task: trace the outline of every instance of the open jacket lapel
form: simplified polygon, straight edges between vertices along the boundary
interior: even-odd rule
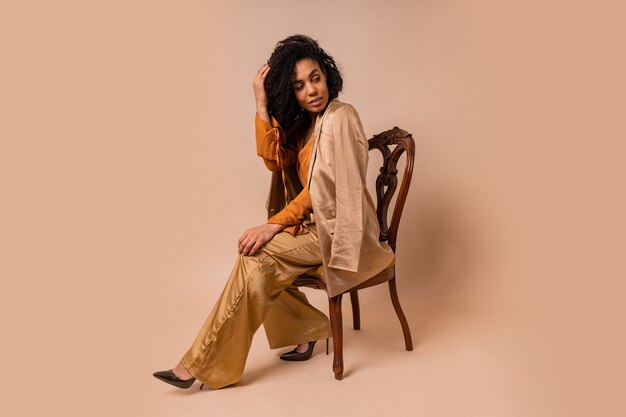
[[[317,155],[319,141],[321,137],[322,125],[326,117],[329,113],[329,109],[333,106],[337,99],[333,99],[328,105],[320,119],[318,116],[317,125],[315,128],[314,141],[312,151],[312,155],[310,159],[308,176],[307,177],[307,189],[310,190],[311,178]]]

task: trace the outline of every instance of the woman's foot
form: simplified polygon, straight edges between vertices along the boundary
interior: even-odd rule
[[[309,343],[305,343],[303,344],[299,344],[295,349],[295,351],[299,353],[303,353],[307,351],[309,347]]]
[[[195,378],[179,363],[176,367],[169,370],[156,372],[152,374],[156,378],[171,385],[175,386],[179,388],[188,388],[195,382]]]
[[[311,358],[316,341],[312,341],[305,344],[301,344],[291,351],[285,353],[280,355],[280,359],[287,361],[305,361]]]
[[[172,368],[172,370],[177,377],[183,380],[185,380],[189,379],[193,377],[183,366],[181,362],[179,362],[176,367]]]

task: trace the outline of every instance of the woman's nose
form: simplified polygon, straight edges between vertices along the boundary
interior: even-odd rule
[[[307,93],[309,94],[307,95],[315,95],[317,93],[317,89],[313,84],[309,84]]]

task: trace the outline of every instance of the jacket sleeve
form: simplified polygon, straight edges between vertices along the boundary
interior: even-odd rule
[[[336,111],[332,120],[332,134],[334,145],[334,154],[336,213],[335,226],[331,249],[331,255],[328,266],[332,268],[356,272],[358,268],[360,251],[363,239],[364,229],[363,198],[367,168],[368,145],[359,116],[355,109],[349,105],[345,105]]]
[[[262,157],[267,168],[272,171],[278,171],[295,163],[297,159],[297,152],[291,150],[286,147],[286,138],[283,130],[273,116],[271,125],[262,119],[256,113],[255,120],[255,128],[257,155]]]

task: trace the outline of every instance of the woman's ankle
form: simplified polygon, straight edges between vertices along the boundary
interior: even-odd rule
[[[182,364],[182,363],[179,362],[176,366],[176,367],[172,368],[172,372],[179,378],[185,380],[190,378],[193,377]]]
[[[307,343],[301,344],[297,346],[296,347],[296,351],[300,353],[303,353],[307,351],[309,346],[309,345],[308,341]]]

